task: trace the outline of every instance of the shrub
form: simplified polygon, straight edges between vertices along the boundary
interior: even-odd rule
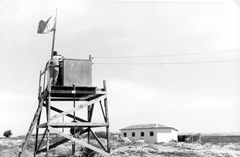
[[[195,134],[191,134],[183,135],[178,135],[178,142],[185,142],[189,143],[196,142],[201,142],[201,134],[199,133]]]
[[[12,133],[10,129],[8,130],[7,130],[3,133],[3,137],[4,136],[8,138],[12,135]]]
[[[101,138],[106,139],[107,137],[107,136],[106,132],[102,131],[96,131],[98,132],[94,132],[98,138]],[[94,137],[90,132],[90,139],[94,139]],[[84,137],[82,138],[87,138],[87,134],[86,134],[82,136]]]
[[[94,133],[98,136],[96,137],[107,139],[107,135],[106,132],[102,131],[99,131]]]
[[[96,152],[92,150],[85,147],[80,149],[82,150],[81,151],[82,155],[80,156],[85,157],[94,157],[96,153]]]

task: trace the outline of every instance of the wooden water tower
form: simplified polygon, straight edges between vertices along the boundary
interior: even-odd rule
[[[50,64],[48,64],[43,71],[40,71],[39,82],[38,105],[37,109],[21,148],[19,155],[21,157],[22,152],[25,150],[34,129],[36,128],[34,153],[34,157],[41,153],[45,153],[47,157],[50,155],[50,150],[69,141],[72,141],[72,153],[68,156],[76,156],[78,152],[76,152],[76,145],[80,145],[87,148],[102,154],[105,156],[109,156],[110,152],[109,141],[109,121],[108,112],[107,93],[106,82],[103,80],[103,88],[92,87],[92,61],[91,56],[87,60],[75,59],[64,59],[60,64],[60,70],[57,84],[52,85],[52,79],[49,75],[54,67]],[[92,129],[100,127],[105,128],[106,138],[107,143],[104,145],[97,136]],[[93,122],[92,119],[94,113],[94,109],[98,106],[101,108],[101,112],[103,116],[103,122]],[[66,110],[63,110],[60,104],[55,102],[68,103],[70,107]],[[85,108],[87,110],[85,116],[79,115],[77,111]],[[90,144],[92,139],[97,140],[98,146]],[[87,141],[80,137],[86,133]],[[46,115],[41,114],[44,108],[46,109]],[[70,131],[64,131],[64,128],[69,128]],[[43,134],[40,134],[40,129],[42,129]],[[68,118],[71,121],[63,121]],[[53,135],[59,138],[54,139]],[[41,121],[45,119],[45,123]]]

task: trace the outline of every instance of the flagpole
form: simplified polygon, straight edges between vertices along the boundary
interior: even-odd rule
[[[52,46],[51,55],[51,59],[53,59],[53,55],[55,42],[55,39],[56,27],[53,32]]]
[[[51,105],[49,101],[48,103],[48,107],[47,111],[48,109],[47,116],[47,136],[46,151],[46,156],[49,156],[49,150],[50,150],[49,146],[50,142],[49,141],[50,136],[49,123],[50,111]],[[53,59],[53,55],[55,42],[56,26],[57,16],[57,8],[55,14],[56,12],[56,14],[54,26],[53,31],[52,47],[51,54],[51,60]],[[49,87],[48,91],[51,92],[51,87],[53,79],[51,76],[53,72],[53,65],[51,61],[50,66],[49,78],[51,78],[48,81],[49,86],[48,89]]]
[[[55,37],[56,29],[57,15],[57,8],[55,14],[56,14],[54,27],[53,34],[52,44],[51,57],[51,61],[53,59],[53,55],[55,43]]]

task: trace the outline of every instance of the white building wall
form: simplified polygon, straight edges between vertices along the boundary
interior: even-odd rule
[[[139,129],[137,130],[122,130],[121,132],[121,136],[124,137],[124,133],[127,133],[127,138],[129,138],[131,140],[136,141],[140,139],[142,139],[146,142],[152,143],[156,143],[157,141],[157,134],[156,129]],[[135,137],[132,137],[132,133],[134,132],[135,133]],[[141,132],[144,132],[144,136],[141,136]],[[150,136],[150,132],[153,132],[153,136]]]
[[[121,130],[121,136],[124,137],[124,133],[127,133],[127,138],[129,138],[131,140],[136,141],[140,139],[143,139],[145,142],[152,143],[168,142],[172,140],[176,140],[177,142],[177,137],[178,135],[176,130],[170,129],[161,129],[155,128],[157,129],[148,129],[126,130]],[[141,136],[141,132],[144,132],[144,136]],[[150,132],[153,132],[153,136],[150,136]],[[135,133],[135,137],[132,136],[132,133]]]
[[[159,129],[157,135],[157,141],[158,143],[162,142],[166,142],[166,143],[172,140],[173,140],[177,141],[177,137],[178,135],[176,130],[170,129]]]

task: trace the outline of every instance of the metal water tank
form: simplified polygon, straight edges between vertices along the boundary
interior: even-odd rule
[[[90,60],[74,59],[70,59],[64,58],[64,59],[60,65],[60,70],[58,84],[62,86],[73,86],[74,83],[77,86],[82,86],[87,87],[92,86],[92,61]]]

